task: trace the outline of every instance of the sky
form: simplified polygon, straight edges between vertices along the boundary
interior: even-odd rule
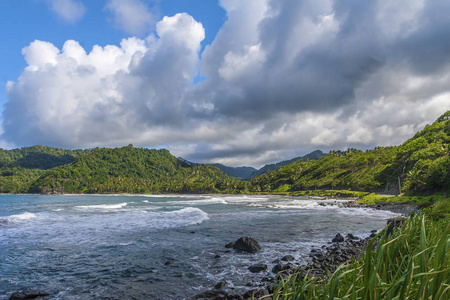
[[[166,148],[174,155],[196,162],[216,162],[231,166],[260,166],[304,155],[315,150],[372,149],[377,146],[399,145],[450,109],[450,0],[397,0],[393,1],[325,0],[71,0],[0,0],[0,125],[0,147],[10,148],[40,145],[67,148],[118,147],[132,144],[137,147]]]

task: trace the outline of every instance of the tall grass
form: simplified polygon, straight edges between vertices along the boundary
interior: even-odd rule
[[[273,299],[361,299],[365,300],[386,299],[440,299],[445,300],[450,299],[450,243],[449,228],[450,222],[447,218],[436,221],[422,215],[418,215],[407,220],[404,225],[389,236],[382,231],[370,241],[362,259],[346,267],[342,266],[328,278],[319,278],[311,277],[301,273],[293,275],[285,279],[280,279],[274,290]]]

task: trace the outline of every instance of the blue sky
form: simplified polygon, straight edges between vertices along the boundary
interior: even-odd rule
[[[115,147],[132,143],[136,146],[154,148],[165,147],[175,155],[197,162],[218,162],[232,166],[251,165],[256,167],[301,155],[319,149],[325,151],[352,147],[361,149],[400,144],[450,108],[450,22],[448,15],[450,3],[444,0],[355,1],[309,0],[95,0],[1,0],[0,5],[0,102],[2,108],[0,146],[6,148],[30,146],[37,144],[68,148]]]
[[[105,7],[108,1],[99,0],[91,1],[80,1],[86,9],[79,21],[66,20],[56,12],[52,10],[48,0],[1,0],[0,5],[0,17],[1,35],[3,40],[0,46],[0,106],[6,102],[5,86],[7,81],[17,79],[27,65],[20,50],[35,40],[49,41],[59,48],[63,46],[64,42],[70,39],[76,40],[88,51],[95,45],[119,45],[121,40],[130,36],[128,32],[114,25],[113,16]],[[211,43],[226,18],[225,12],[219,5],[218,1],[212,0],[164,0],[160,1],[143,1],[156,16],[171,16],[181,12],[187,12],[197,20],[201,22],[205,28],[205,38],[202,43],[202,48]],[[143,31],[136,35],[142,37],[154,31],[154,26],[149,26]]]

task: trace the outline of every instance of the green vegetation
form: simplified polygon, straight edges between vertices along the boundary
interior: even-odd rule
[[[54,148],[42,146],[35,146],[19,149],[8,150],[0,149],[0,193],[24,193],[28,192],[31,185],[36,179],[48,170],[58,166],[66,165],[75,161],[76,157],[89,153],[89,150],[67,150],[58,148]]]
[[[55,168],[40,176],[30,187],[30,192],[37,193],[50,193],[54,192],[75,193],[216,193],[221,192],[234,193],[245,189],[245,183],[231,178],[217,168],[210,165],[201,165],[193,166],[172,156],[167,150],[153,150],[129,146],[121,148],[110,149],[104,148],[92,150],[89,154],[78,157],[72,164]]]
[[[373,238],[367,247],[363,258],[346,267],[342,266],[333,274],[327,278],[310,277],[305,274],[296,274],[285,279],[280,280],[275,289],[273,299],[413,299],[450,299],[450,219],[435,220],[421,214],[407,220],[399,230],[395,230],[392,236],[387,236],[383,231]],[[376,249],[371,249],[376,242]]]
[[[345,152],[337,151],[332,151],[327,155],[317,160],[306,160],[293,163],[262,175],[251,180],[251,192],[279,192],[317,190],[347,190],[373,192],[396,193],[405,192],[417,194],[432,194],[438,192],[450,192],[450,122],[449,118],[450,112],[447,112],[434,123],[430,125],[400,146],[392,147],[379,147],[364,152],[354,149],[349,149]]]

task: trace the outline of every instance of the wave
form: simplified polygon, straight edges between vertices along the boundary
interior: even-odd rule
[[[250,203],[246,206],[255,207],[260,207],[278,209],[335,209],[341,206],[341,204],[348,202],[353,200],[334,200],[329,199],[325,200],[316,200],[318,199],[313,200],[309,199],[307,200],[303,199],[303,200],[294,199],[294,200],[279,201],[273,202],[263,203],[257,202],[259,203]]]
[[[75,208],[85,209],[104,210],[119,209],[124,207],[128,205],[127,201],[123,203],[115,204],[109,204],[91,205],[79,206],[75,206]]]
[[[0,223],[11,223],[22,222],[30,220],[36,218],[36,214],[34,214],[29,212],[25,212],[21,214],[12,215],[2,218],[0,218]]]
[[[209,219],[208,213],[207,213],[202,210],[198,208],[191,207],[188,207],[175,211],[168,212],[164,212],[168,217],[169,215],[171,220],[176,222],[177,223],[182,223],[187,226],[188,225],[196,225],[200,224],[204,221]]]

